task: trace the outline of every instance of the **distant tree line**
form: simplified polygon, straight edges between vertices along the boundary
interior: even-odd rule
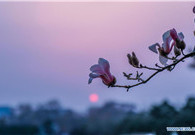
[[[118,135],[128,133],[141,133],[150,132],[155,133],[158,135],[169,135],[172,133],[166,131],[166,127],[195,127],[195,98],[190,96],[187,100],[184,106],[179,109],[170,104],[168,101],[164,101],[160,104],[151,106],[147,111],[143,111],[139,112],[136,111],[136,106],[131,104],[121,104],[114,102],[106,102],[103,106],[99,107],[93,107],[89,108],[87,112],[83,114],[75,112],[69,109],[64,109],[57,100],[51,101],[45,104],[34,107],[28,104],[23,104],[16,108],[12,108],[13,112],[9,117],[0,117],[0,134],[7,135],[72,135]],[[195,134],[195,132],[178,132],[179,135],[191,135]]]

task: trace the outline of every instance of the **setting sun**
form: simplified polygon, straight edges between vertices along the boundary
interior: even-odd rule
[[[93,103],[98,101],[99,98],[97,94],[91,94],[89,97],[90,102],[94,102]]]

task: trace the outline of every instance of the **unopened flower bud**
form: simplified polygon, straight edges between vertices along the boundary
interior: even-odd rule
[[[132,59],[130,54],[127,54],[128,60],[130,65],[132,65]]]
[[[137,67],[139,66],[139,61],[134,52],[132,52],[132,61],[134,66]]]
[[[176,40],[176,47],[179,49],[184,50],[186,46],[185,42],[182,40],[183,41]]]
[[[130,54],[127,55],[129,62],[129,64],[133,66],[134,67],[139,67],[139,61],[137,57],[133,51],[131,56]]]

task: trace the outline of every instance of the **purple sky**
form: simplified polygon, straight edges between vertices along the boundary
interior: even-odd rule
[[[83,111],[88,107],[94,105],[100,105],[105,102],[111,100],[124,103],[136,103],[138,108],[145,109],[150,105],[164,99],[168,99],[177,105],[184,102],[186,97],[195,93],[194,81],[195,75],[195,71],[188,68],[186,64],[181,64],[171,73],[167,72],[161,73],[145,85],[133,88],[128,94],[125,89],[113,88],[109,89],[101,83],[99,79],[94,80],[91,85],[87,85],[89,70],[90,66],[97,63],[98,58],[102,57],[110,61],[111,71],[116,77],[119,84],[127,84],[128,82],[123,77],[122,72],[135,72],[136,70],[129,66],[127,61],[126,54],[134,50],[143,65],[151,65],[158,61],[158,56],[148,50],[148,46],[157,42],[162,42],[162,33],[169,29],[174,28],[179,32],[184,32],[186,43],[190,46],[195,45],[195,39],[192,32],[195,28],[193,23],[194,15],[192,11],[194,4],[193,2],[178,2],[154,3],[150,2],[144,3],[83,3],[46,3],[20,2],[14,3],[10,2],[6,3],[0,2],[0,64],[0,105],[8,104],[11,105],[16,105],[20,103],[31,103],[36,104],[45,102],[51,99],[57,99],[62,103],[64,107],[72,108],[79,111]],[[99,94],[99,101],[96,103],[89,103],[88,96],[93,93]]]

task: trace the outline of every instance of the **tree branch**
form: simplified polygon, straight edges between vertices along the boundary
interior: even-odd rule
[[[165,70],[172,71],[178,63],[183,62],[185,58],[186,60],[187,58],[195,56],[195,51],[192,52],[188,54],[185,54],[183,57],[177,60],[176,60],[171,64],[164,67],[161,67],[156,64],[157,65],[155,66],[159,68],[151,68],[146,66],[139,65],[141,66],[137,68],[143,68],[151,70],[155,70],[157,72],[155,72],[145,80],[144,80],[139,77],[143,74],[139,75],[137,71],[137,75],[136,78],[133,78],[129,77],[133,74],[126,75],[128,74],[124,73],[124,76],[127,77],[128,80],[139,80],[137,81],[141,80],[142,81],[138,83],[133,85],[114,85],[109,87],[113,87],[126,88],[128,92],[130,88],[141,85],[141,84],[145,84],[146,83],[150,80],[156,75],[161,72]]]

